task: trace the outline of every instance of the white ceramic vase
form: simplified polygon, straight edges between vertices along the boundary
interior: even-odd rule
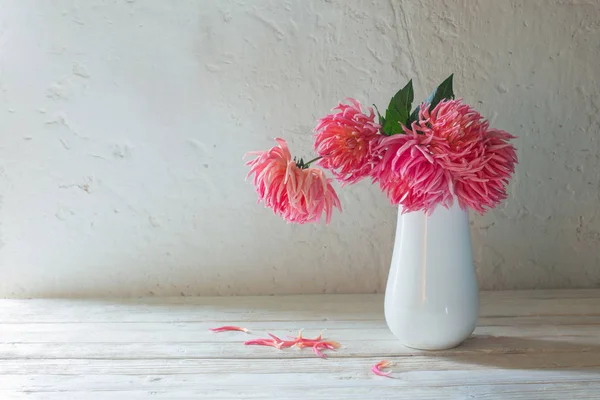
[[[406,346],[417,349],[430,350],[440,350],[455,347],[468,338],[475,328],[478,314],[478,289],[472,255],[468,214],[455,203],[449,210],[439,205],[429,217],[423,212],[415,212],[403,214],[399,211],[395,243],[385,296],[385,316],[387,324],[395,336]]]

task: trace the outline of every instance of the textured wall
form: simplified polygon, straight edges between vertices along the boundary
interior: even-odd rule
[[[0,240],[0,296],[208,295],[214,294],[375,292],[383,290],[391,254],[396,213],[381,193],[367,182],[340,191],[345,213],[335,215],[331,226],[289,226],[257,204],[253,188],[242,181],[247,170],[240,159],[246,151],[271,147],[273,136],[285,136],[296,155],[310,155],[313,121],[347,95],[382,106],[409,77],[415,80],[417,98],[423,98],[433,86],[454,71],[456,92],[490,118],[495,126],[520,136],[517,142],[521,162],[506,205],[482,217],[473,216],[473,238],[480,282],[484,288],[512,288],[600,286],[599,142],[600,6],[597,1],[504,1],[226,0],[105,0],[0,0]]]

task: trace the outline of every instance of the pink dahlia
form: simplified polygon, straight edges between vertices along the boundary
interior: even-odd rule
[[[404,213],[421,210],[431,213],[437,204],[441,204],[447,207],[453,203],[452,190],[452,175],[438,163],[434,159],[428,148],[433,138],[406,130],[406,134],[398,134],[386,137],[381,142],[376,151],[380,152],[382,157],[377,169],[372,172],[373,179],[379,183],[382,190],[393,204],[401,204]]]
[[[485,133],[483,140],[484,153],[480,160],[480,168],[476,168],[473,174],[462,177],[455,182],[455,193],[462,208],[470,207],[483,215],[486,207],[491,209],[507,198],[506,188],[515,169],[515,165],[518,161],[515,148],[508,141],[516,138],[504,131],[491,129]]]
[[[316,128],[314,149],[322,159],[318,162],[321,166],[330,170],[338,180],[344,184],[355,183],[365,177],[370,175],[376,162],[372,155],[373,147],[381,137],[378,133],[380,125],[374,122],[374,113],[372,108],[368,108],[369,115],[364,114],[360,104],[356,99],[349,98],[351,105],[340,104],[334,109],[339,111],[327,115],[320,120]]]
[[[503,131],[489,129],[489,123],[477,112],[459,100],[441,101],[430,113],[428,104],[422,104],[419,114],[419,120],[413,123],[411,127],[404,127],[405,134],[392,135],[383,139],[376,149],[382,160],[372,175],[393,204],[401,204],[404,212],[422,210],[430,214],[438,203],[446,207],[452,206],[455,196],[463,209],[470,207],[483,214],[485,207],[492,208],[506,198],[506,186],[514,169],[517,159],[514,147],[507,142],[514,137]]]
[[[319,221],[324,212],[326,216],[326,222],[330,223],[333,206],[341,210],[340,201],[328,178],[324,175],[323,171],[317,168],[300,168],[292,158],[289,149],[285,140],[277,138],[278,145],[269,150],[250,153],[258,157],[245,163],[250,166],[248,177],[254,174],[253,182],[256,188],[259,198],[264,204],[287,221],[300,224]]]

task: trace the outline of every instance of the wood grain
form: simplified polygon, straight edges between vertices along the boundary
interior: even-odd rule
[[[551,399],[558,398],[598,399],[600,391],[600,290],[566,290],[557,291],[490,292],[482,294],[480,323],[473,336],[458,348],[439,352],[424,352],[403,347],[387,329],[382,315],[383,297],[378,295],[340,295],[310,296],[96,300],[1,300],[0,308],[0,398],[20,400],[173,399],[367,399]],[[243,345],[243,341],[272,332],[282,335],[295,335],[301,328],[308,337],[323,331],[324,336],[342,342],[342,348],[329,354],[328,360],[317,359],[310,349],[276,349]],[[394,379],[380,378],[370,372],[370,366],[384,358],[393,361]],[[226,323],[234,323],[250,328],[252,333],[229,332],[216,334],[207,329]]]

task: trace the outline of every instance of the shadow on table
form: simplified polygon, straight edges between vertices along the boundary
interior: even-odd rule
[[[518,369],[525,370],[548,369],[581,369],[592,370],[600,375],[600,345],[593,343],[586,343],[586,336],[576,336],[564,337],[556,336],[553,340],[545,339],[507,336],[474,335],[457,348],[441,352],[439,356],[458,363],[473,364],[502,369]],[[599,339],[587,337],[591,341],[595,342]],[[436,352],[430,353],[433,357]]]

